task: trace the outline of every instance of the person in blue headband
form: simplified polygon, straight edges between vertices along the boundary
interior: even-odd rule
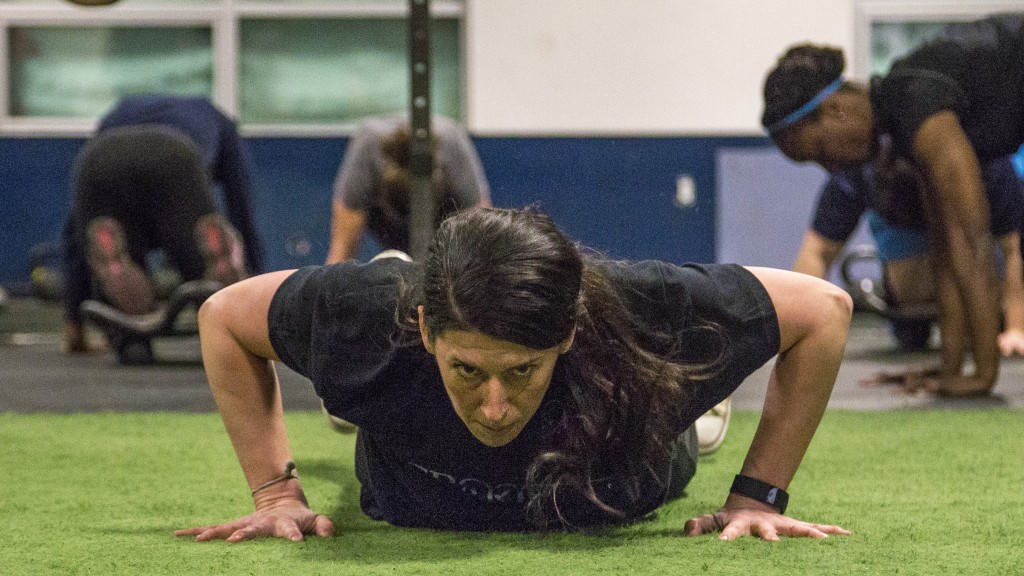
[[[815,162],[832,173],[858,169],[869,162],[879,162],[880,138],[891,138],[894,159],[910,163],[921,182],[921,197],[939,289],[940,323],[943,338],[942,363],[939,377],[906,381],[910,387],[953,396],[987,395],[997,383],[999,358],[1000,294],[989,215],[989,202],[982,181],[980,165],[991,159],[1015,152],[1024,142],[1024,13],[950,25],[939,35],[895,62],[889,72],[865,85],[841,80],[845,62],[841,49],[805,44],[790,48],[765,78],[763,124],[782,152],[795,162]],[[899,206],[892,198],[880,198],[881,206]],[[968,354],[976,369],[964,370]]]
[[[776,134],[781,132],[817,110],[825,99],[842,88],[845,82],[844,77],[840,76],[828,84],[806,102],[782,118],[765,127],[769,134]]]

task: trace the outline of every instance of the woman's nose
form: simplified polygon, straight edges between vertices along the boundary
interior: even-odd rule
[[[483,397],[481,406],[481,410],[485,418],[492,423],[501,423],[507,416],[509,412],[510,406],[505,388],[497,378],[491,378],[482,387],[482,391]]]

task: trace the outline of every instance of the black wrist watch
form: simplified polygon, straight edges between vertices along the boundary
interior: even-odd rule
[[[740,474],[737,474],[730,489],[730,493],[734,493],[769,505],[776,509],[780,514],[784,514],[788,504],[789,494],[783,489],[754,478]]]

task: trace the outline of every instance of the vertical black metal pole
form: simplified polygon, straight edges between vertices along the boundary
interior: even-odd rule
[[[409,0],[409,37],[408,41],[410,73],[410,126],[411,130],[409,180],[410,208],[410,254],[415,261],[423,261],[434,232],[437,209],[431,187],[431,179],[433,168],[430,92],[430,27],[429,0]]]

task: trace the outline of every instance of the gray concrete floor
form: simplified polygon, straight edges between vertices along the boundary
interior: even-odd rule
[[[924,352],[902,353],[896,351],[885,320],[877,315],[866,312],[857,312],[854,316],[844,357],[829,404],[829,408],[861,410],[936,409],[962,409],[1000,406],[1024,409],[1024,358],[1003,359],[1000,368],[1000,375],[992,395],[984,398],[960,399],[937,398],[930,395],[909,396],[898,392],[894,386],[866,386],[861,383],[882,372],[897,373],[910,368],[926,368],[939,366],[939,354],[937,348]],[[775,361],[771,361],[749,377],[733,396],[734,408],[742,410],[759,410],[762,406],[769,372]],[[933,342],[937,342],[937,335],[933,335]]]
[[[216,410],[203,374],[197,337],[159,338],[154,345],[158,365],[143,367],[118,367],[112,353],[68,356],[61,352],[60,306],[31,299],[15,299],[0,311],[0,412],[178,411],[199,412]],[[911,354],[895,354],[884,320],[868,313],[856,313],[847,349],[830,403],[830,408],[865,410],[930,409],[956,409],[1001,406],[1024,408],[1024,359],[1009,359],[1002,362],[1000,378],[993,395],[984,399],[956,400],[896,394],[892,386],[866,387],[859,383],[879,372],[937,365],[937,351]],[[286,410],[319,409],[319,402],[307,380],[282,366],[278,366]],[[760,410],[771,362],[748,378],[733,397],[736,410]]]
[[[204,412],[217,410],[202,369],[198,338],[194,336],[159,338],[154,341],[154,353],[158,361],[154,366],[128,367],[118,365],[112,352],[66,356],[61,350],[63,328],[60,306],[32,299],[11,299],[5,310],[0,311],[0,412],[180,411]],[[320,409],[320,404],[309,381],[283,366],[278,366],[285,408],[293,410]]]

